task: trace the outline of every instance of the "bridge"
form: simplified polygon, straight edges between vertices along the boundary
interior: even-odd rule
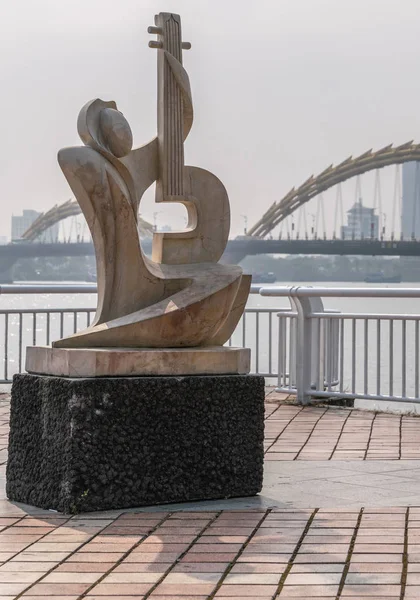
[[[350,157],[335,166],[331,165],[316,176],[311,176],[300,186],[291,190],[280,200],[271,205],[261,218],[244,235],[229,241],[223,261],[236,263],[251,254],[309,254],[387,256],[420,256],[420,243],[417,239],[416,223],[420,224],[420,167],[420,145],[411,142],[395,147],[391,144],[375,152],[370,150],[355,158]],[[81,211],[76,201],[70,200],[60,206],[56,206],[40,216],[25,233],[21,242],[0,247],[0,278],[4,280],[10,279],[11,267],[19,258],[39,256],[78,256],[95,254],[91,242],[58,243],[36,243],[37,238],[51,226],[68,218],[78,216]],[[416,163],[415,180],[415,199],[409,219],[413,229],[404,236],[400,224],[402,205],[400,165],[409,162]],[[383,211],[380,172],[387,167],[394,167],[393,194],[390,214]],[[363,194],[361,176],[370,172],[374,177],[372,208],[362,204]],[[145,252],[150,254],[153,226],[139,216],[139,230]],[[350,199],[353,222],[346,226],[344,222],[345,203],[343,197]],[[355,182],[354,194],[350,194],[344,187],[353,178]],[[328,225],[326,215],[334,215],[334,222]],[[308,227],[308,215],[312,217],[312,226]],[[332,190],[336,192],[333,197],[325,197]]]
[[[229,240],[222,262],[236,264],[248,255],[266,254],[337,255],[390,256],[420,256],[420,243],[416,241],[354,240],[330,240],[298,239],[272,240],[260,239],[252,238]],[[11,280],[10,268],[21,258],[44,257],[54,257],[87,256],[94,255],[94,248],[91,242],[72,243],[12,244],[0,246],[0,282],[6,282]],[[151,254],[152,244],[150,239],[143,241],[142,246],[146,254]]]

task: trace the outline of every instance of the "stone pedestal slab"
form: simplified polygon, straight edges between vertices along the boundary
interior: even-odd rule
[[[26,364],[26,370],[31,373],[77,378],[84,377],[155,375],[173,375],[248,374],[250,369],[250,350],[246,348],[223,347],[179,348],[143,348],[139,349],[121,348],[84,348],[80,349],[54,348],[43,346],[27,347]]]
[[[259,376],[248,375],[166,377],[130,377],[78,379],[23,374],[15,376],[12,388],[9,458],[7,469],[7,495],[12,500],[65,512],[78,512],[175,502],[256,495],[262,488],[263,459],[264,378]]]

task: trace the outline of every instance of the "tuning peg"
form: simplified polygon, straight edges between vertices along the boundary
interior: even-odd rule
[[[189,42],[182,42],[181,47],[182,45],[182,49],[187,50],[191,49],[191,43]]]
[[[149,34],[158,34],[162,35],[163,33],[163,31],[161,27],[151,26],[149,26],[147,30]]]
[[[149,41],[148,45],[150,48],[161,49],[163,48],[163,43],[158,41]]]

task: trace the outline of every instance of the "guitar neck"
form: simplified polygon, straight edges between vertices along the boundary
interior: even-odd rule
[[[160,183],[163,196],[183,196],[183,176],[184,158],[183,135],[183,105],[181,92],[168,62],[165,57],[165,51],[173,55],[182,64],[182,41],[180,16],[168,13],[159,13],[156,24],[163,31],[159,36],[163,51],[158,51],[158,132],[160,163]]]

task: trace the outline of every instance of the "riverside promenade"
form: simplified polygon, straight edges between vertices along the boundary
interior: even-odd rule
[[[300,407],[268,387],[266,395],[266,453],[264,490],[258,497],[73,515],[66,515],[7,502],[4,491],[9,409],[9,397],[0,395],[0,600],[24,599],[75,600],[155,599],[165,600],[256,599],[273,600],[312,599],[395,600],[420,599],[420,418],[324,406]]]

